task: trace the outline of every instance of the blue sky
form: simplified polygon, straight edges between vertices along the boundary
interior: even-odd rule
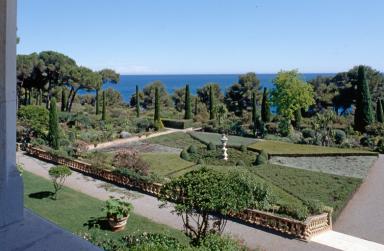
[[[297,69],[303,73],[314,72],[335,72],[347,70],[356,64],[366,64],[384,72],[384,1],[379,0],[212,0],[79,0],[18,0],[18,34],[21,38],[21,42],[18,46],[18,53],[24,54],[46,50],[55,50],[71,56],[80,64],[96,70],[107,67],[113,68],[121,73],[138,74],[225,73],[241,73],[249,71],[260,73],[273,73],[280,70]]]

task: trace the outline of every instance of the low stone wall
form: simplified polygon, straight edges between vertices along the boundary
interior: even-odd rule
[[[300,239],[309,241],[311,237],[325,231],[332,230],[332,224],[331,213],[325,213],[318,215],[308,217],[304,222],[278,216],[271,213],[261,211],[252,209],[247,209],[242,212],[234,214],[227,215],[243,222],[268,228],[286,234],[291,235]],[[67,166],[74,170],[99,179],[103,180],[128,188],[134,188],[155,196],[158,196],[162,187],[162,184],[156,183],[146,183],[130,179],[127,177],[112,173],[112,172],[95,168],[89,164],[76,160],[71,160],[66,158],[55,156],[48,152],[34,147],[28,147],[26,152],[30,155],[53,163]]]

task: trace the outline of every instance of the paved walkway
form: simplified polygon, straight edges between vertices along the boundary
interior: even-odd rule
[[[380,155],[379,159],[370,170],[367,177],[347,206],[342,212],[337,221],[332,228],[337,231],[364,239],[384,244],[384,155]]]
[[[66,186],[91,196],[105,201],[109,196],[124,197],[134,205],[136,213],[146,217],[156,222],[164,224],[182,230],[182,222],[179,217],[171,213],[172,208],[159,208],[159,201],[154,197],[136,192],[129,191],[99,180],[94,179],[76,172],[74,172],[66,181]],[[261,229],[230,221],[227,222],[226,233],[230,234],[236,238],[244,241],[246,245],[252,248],[260,248],[264,250],[278,251],[282,250],[289,251],[314,250],[312,251],[323,250],[336,250],[336,249],[313,242],[309,243],[286,237],[271,232],[265,229]],[[48,163],[44,162],[18,152],[17,157],[18,163],[23,163],[26,170],[44,178],[49,179],[48,170],[52,165]]]
[[[180,129],[166,128],[166,130],[161,132],[156,132],[151,134],[147,136],[143,136],[139,137],[140,136],[135,136],[123,139],[118,139],[113,141],[101,143],[96,146],[92,145],[94,144],[88,145],[88,150],[102,149],[125,144],[139,141],[144,140],[151,138],[169,134],[177,132],[186,132],[193,131],[201,129],[202,128],[194,128]]]

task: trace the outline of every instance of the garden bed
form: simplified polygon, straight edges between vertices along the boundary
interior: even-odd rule
[[[191,145],[195,145],[197,147],[203,147],[204,145],[199,141],[191,137],[189,133],[179,132],[169,134],[151,138],[144,141],[144,142],[152,144],[157,144],[170,147],[184,149]]]
[[[195,163],[187,161],[184,160],[179,157],[179,154],[165,153],[145,153],[140,155],[143,159],[145,161],[149,164],[151,172],[155,173],[157,175],[164,177],[171,177],[172,175],[173,174],[185,169],[187,169],[195,165]]]
[[[218,146],[222,145],[221,138],[222,138],[222,134],[215,133],[201,132],[189,132],[190,135],[194,138],[207,145],[208,144],[212,142],[214,144]],[[242,137],[238,136],[233,136],[229,135],[227,144],[228,146],[239,147],[243,145],[247,146],[256,142],[257,140],[253,138]]]
[[[262,140],[248,146],[249,151],[250,150],[259,152],[263,150],[267,152],[270,157],[273,156],[299,157],[308,156],[378,156],[377,153],[361,150],[344,148],[328,147],[316,146],[312,145],[296,144],[278,141]]]

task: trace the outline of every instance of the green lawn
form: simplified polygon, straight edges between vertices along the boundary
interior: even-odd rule
[[[51,182],[27,172],[23,172],[24,188],[24,199],[25,207],[30,209],[39,215],[53,222],[59,226],[73,233],[78,234],[88,232],[104,238],[108,235],[111,239],[117,239],[127,234],[144,232],[159,233],[164,233],[176,238],[184,243],[188,243],[188,238],[180,231],[167,227],[167,226],[155,223],[148,219],[135,214],[131,213],[125,230],[117,233],[112,232],[105,226],[104,214],[101,210],[104,204],[104,202],[88,196],[68,188],[64,188],[58,196],[58,200],[55,201],[44,195],[53,190]],[[93,228],[89,229],[87,225],[91,225],[96,222],[101,224],[100,230]]]
[[[222,136],[222,135],[217,133],[197,132],[190,132],[189,134],[193,137],[197,139],[205,144],[209,144],[211,142],[216,145],[222,145],[221,141],[220,140]],[[227,145],[230,146],[238,147],[242,145],[246,145],[247,146],[253,143],[255,143],[256,139],[249,138],[245,137],[233,136],[228,136],[227,135],[228,139]]]
[[[166,153],[145,153],[140,156],[150,165],[150,170],[156,174],[163,177],[168,177],[172,176],[172,174],[184,169],[191,167],[195,165],[195,163],[187,161],[184,160],[180,158],[178,154]]]
[[[247,149],[259,151],[263,150],[267,151],[271,155],[317,155],[336,154],[334,155],[341,154],[339,155],[346,154],[351,154],[372,155],[376,155],[376,153],[361,150],[353,149],[340,148],[330,147],[326,147],[310,145],[296,144],[278,141],[263,140],[250,145]]]
[[[306,170],[268,164],[267,165],[259,166],[252,169],[254,173],[261,176],[264,179],[303,200],[311,200],[315,199],[320,201],[334,209],[334,218],[336,219],[339,214],[353,194],[362,183],[362,179],[341,176]]]
[[[190,145],[194,145],[198,147],[202,147],[204,146],[200,141],[193,139],[188,133],[178,132],[151,138],[146,140],[146,142],[150,143],[163,145],[182,149],[189,147]]]

